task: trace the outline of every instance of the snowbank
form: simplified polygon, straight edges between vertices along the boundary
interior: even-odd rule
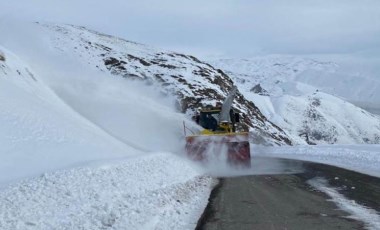
[[[371,209],[358,204],[354,201],[348,199],[339,193],[338,189],[330,187],[325,179],[321,178],[315,178],[308,181],[309,184],[316,189],[325,193],[332,198],[330,200],[337,204],[339,208],[346,211],[351,214],[348,218],[356,219],[365,223],[367,229],[375,230],[380,228],[380,217],[376,210]]]
[[[254,146],[251,151],[256,156],[277,157],[282,158],[302,160],[316,162],[340,167],[356,171],[370,175],[380,177],[380,145],[323,145],[319,146],[305,146],[283,147],[266,147]]]
[[[206,205],[211,186],[212,179],[201,175],[190,163],[169,153],[155,153],[144,157],[128,158],[106,163],[102,161],[91,167],[84,167],[44,174],[37,178],[23,181],[12,185],[0,192],[0,229],[102,229],[106,228],[119,229],[194,229],[199,217]]]

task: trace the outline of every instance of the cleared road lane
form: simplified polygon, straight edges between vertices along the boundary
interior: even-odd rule
[[[325,178],[329,186],[340,188],[339,192],[349,199],[355,200],[359,204],[369,207],[380,212],[380,179],[354,172],[326,165],[289,160],[280,160],[282,164],[304,169],[302,173],[273,175],[261,175],[225,178],[220,178],[220,183],[211,194],[210,202],[198,224],[197,229],[304,229],[366,229],[363,222],[347,218],[350,214],[339,209],[330,199],[327,195],[314,189],[307,181],[314,178]]]

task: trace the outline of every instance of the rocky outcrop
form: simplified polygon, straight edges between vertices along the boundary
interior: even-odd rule
[[[261,88],[263,87],[259,84],[256,85],[250,89],[250,92],[264,96],[269,96],[268,90],[267,92],[264,88]]]
[[[0,51],[0,61],[4,61],[3,62],[5,61],[5,57],[3,53]]]

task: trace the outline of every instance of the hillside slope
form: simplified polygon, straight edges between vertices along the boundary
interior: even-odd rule
[[[313,58],[309,57],[278,55],[269,55],[267,56],[262,56],[245,59],[222,59],[210,60],[210,63],[224,70],[228,73],[233,72],[236,77],[241,76],[243,80],[247,80],[256,84],[260,83],[262,84],[269,83],[274,86],[276,81],[295,81],[310,85],[332,95],[341,97],[350,102],[357,103],[366,104],[380,107],[379,101],[380,99],[380,92],[377,90],[380,86],[380,81],[378,77],[379,68],[378,67],[379,60],[369,58],[364,61],[358,57],[353,57],[340,55],[327,57],[317,56]],[[270,91],[270,85],[263,86]],[[250,79],[244,78],[244,76],[250,76]]]
[[[0,51],[3,58],[0,63],[0,152],[2,160],[0,164],[0,183],[64,167],[71,166],[80,162],[86,161],[124,157],[138,153],[138,150],[131,148],[116,140],[71,109],[44,84],[28,65],[3,47],[0,47]]]
[[[148,46],[95,32],[82,27],[66,25],[46,25],[34,24],[32,30],[34,34],[28,33],[23,37],[32,36],[34,40],[43,39],[51,54],[63,56],[73,62],[81,63],[81,65],[89,67],[95,73],[110,73],[125,78],[139,80],[158,87],[166,94],[175,96],[178,101],[177,105],[179,110],[190,116],[194,114],[194,109],[202,105],[211,104],[224,99],[234,83],[224,72],[209,65],[192,56],[156,49]],[[290,140],[285,132],[268,120],[252,102],[245,99],[239,91],[233,105],[243,114],[243,120],[247,128],[251,128],[252,132],[262,137],[262,141],[277,144],[291,144]],[[8,40],[7,43],[16,49],[16,44]],[[102,126],[105,124],[97,124]]]
[[[212,186],[213,180],[191,162],[180,156],[182,123],[186,118],[183,114],[177,113],[162,96],[153,92],[152,88],[120,79],[116,79],[109,74],[98,74],[68,62],[63,57],[42,61],[41,57],[47,54],[42,51],[20,59],[19,52],[30,47],[19,44],[17,49],[11,50],[0,45],[0,225],[0,229],[103,229],[107,228],[124,229],[193,229],[206,204]],[[31,49],[37,47],[29,43]]]
[[[294,57],[270,56],[250,59],[225,59],[212,61],[213,65],[217,66],[225,71],[236,81],[245,97],[252,100],[269,119],[292,135],[298,143],[321,144],[332,144],[336,143],[345,144],[380,143],[379,135],[380,129],[380,118],[346,101],[342,98],[329,94],[335,87],[341,90],[336,91],[336,95],[341,91],[349,92],[356,85],[360,88],[366,84],[371,84],[371,80],[364,83],[351,82],[349,76],[343,81],[344,85],[335,84],[340,77],[338,73],[339,66],[332,62],[324,62],[306,58]],[[319,78],[323,76],[335,75],[331,78]]]

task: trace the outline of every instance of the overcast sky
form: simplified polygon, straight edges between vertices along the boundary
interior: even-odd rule
[[[46,21],[84,25],[96,30],[125,38],[131,40],[163,48],[201,55],[247,56],[257,54],[271,54],[275,53],[286,54],[357,54],[372,55],[380,57],[380,0],[238,0],[193,0],[189,1],[173,0],[101,0],[0,0],[0,20],[11,18],[19,18],[35,21]]]

